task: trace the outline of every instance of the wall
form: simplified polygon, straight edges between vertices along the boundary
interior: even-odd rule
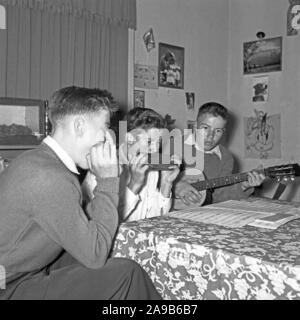
[[[137,30],[135,34],[135,63],[154,65],[158,65],[158,43],[163,42],[185,47],[185,85],[184,90],[171,89],[160,87],[156,90],[146,88],[146,106],[154,108],[163,114],[169,113],[176,121],[177,126],[183,129],[186,125],[186,120],[195,118],[197,107],[209,100],[215,100],[225,104],[236,117],[231,124],[227,142],[238,163],[237,170],[250,170],[260,165],[266,167],[291,162],[300,162],[300,128],[299,124],[300,116],[299,108],[300,94],[300,64],[299,60],[300,44],[300,36],[286,37],[288,1],[276,0],[189,0],[185,1],[175,0],[138,0],[137,5]],[[243,74],[242,47],[244,42],[256,40],[256,33],[260,30],[264,31],[267,38],[283,36],[283,71],[269,73],[269,100],[263,104],[255,104],[251,101],[252,95],[252,76]],[[281,158],[265,160],[253,159],[246,159],[244,155],[244,128],[243,121],[244,117],[254,116],[254,108],[265,111],[269,114],[281,113]],[[149,53],[145,49],[142,38],[143,34],[149,27],[153,28],[157,47]],[[300,200],[299,180],[288,186],[281,199]],[[186,112],[184,91],[195,91],[195,112]],[[273,196],[276,185],[272,182],[266,182],[262,195]]]
[[[241,170],[249,170],[259,165],[268,166],[291,162],[300,162],[300,129],[299,125],[300,121],[299,105],[300,101],[300,34],[290,37],[286,37],[287,27],[287,10],[289,5],[289,1],[275,0],[229,0],[229,42],[228,50],[229,62],[228,85],[228,101],[231,109],[237,116],[239,121],[236,125],[230,146],[232,151],[238,156]],[[264,31],[267,38],[283,36],[283,57],[282,72],[275,72],[269,73],[269,98],[266,103],[254,104],[251,99],[252,75],[243,75],[242,64],[242,42],[257,40],[256,33],[260,30]],[[254,115],[254,108],[265,111],[269,114],[281,113],[281,149],[282,155],[281,159],[258,160],[244,158],[244,128],[242,118]],[[291,200],[300,200],[299,182],[288,187],[281,197]],[[265,195],[271,196],[275,189],[274,183],[265,183],[266,190]]]
[[[185,48],[185,65],[184,90],[160,87],[156,89],[146,89],[145,103],[147,107],[151,107],[163,114],[169,113],[176,121],[176,125],[181,128],[185,128],[187,119],[195,120],[196,112],[201,104],[210,100],[216,100],[227,105],[227,99],[228,25],[228,1],[222,0],[151,0],[137,0],[137,30],[135,34],[135,63],[158,66],[158,43],[162,42]],[[156,47],[148,54],[142,40],[143,35],[151,26],[153,28]],[[185,91],[195,92],[195,111],[187,111],[185,101]]]

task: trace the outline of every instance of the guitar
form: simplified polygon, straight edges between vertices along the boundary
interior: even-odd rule
[[[187,174],[183,180],[188,182],[196,189],[200,191],[201,197],[201,201],[197,205],[193,205],[189,206],[185,205],[180,198],[175,198],[173,202],[173,210],[180,210],[188,207],[201,206],[205,200],[206,196],[206,190],[234,184],[249,180],[248,179],[248,172],[234,174],[229,176],[219,177],[211,179],[205,179],[204,174],[199,172],[199,170],[195,169],[189,169],[189,172],[187,169]],[[300,166],[296,163],[291,164],[281,165],[260,169],[255,169],[256,172],[261,173],[268,177],[272,179],[276,179],[277,182],[284,183],[288,183],[289,181],[293,181],[296,176],[300,176]]]

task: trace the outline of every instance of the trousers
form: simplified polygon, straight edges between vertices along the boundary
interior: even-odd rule
[[[9,284],[8,283],[5,290],[0,290],[0,299],[33,300],[126,300],[161,300],[161,297],[155,288],[148,274],[135,262],[131,260],[123,258],[112,258],[108,259],[105,265],[98,269],[89,269],[82,265],[67,253],[63,253],[55,262],[38,272],[25,275]]]

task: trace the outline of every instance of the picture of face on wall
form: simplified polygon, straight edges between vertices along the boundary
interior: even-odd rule
[[[159,43],[159,59],[158,63],[159,67],[158,76],[158,85],[160,86],[181,89],[183,89],[184,85],[184,48],[162,43]]]
[[[187,92],[185,93],[186,99],[186,105],[188,110],[194,110],[194,106],[195,96],[194,92]]]
[[[134,90],[134,106],[135,108],[138,107],[144,108],[145,106],[145,91],[141,90]]]

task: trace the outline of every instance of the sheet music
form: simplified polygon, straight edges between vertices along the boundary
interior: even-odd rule
[[[243,200],[231,200],[219,203],[214,204],[211,206],[222,208],[229,208],[239,210],[244,210],[254,212],[260,212],[264,214],[268,213],[272,214],[279,213],[291,213],[300,215],[300,211],[298,207],[295,207],[295,205],[283,204],[272,201],[265,199],[256,199],[251,201],[242,199]]]
[[[272,229],[276,229],[280,226],[292,220],[300,218],[300,216],[299,216],[292,214],[281,213],[277,213],[277,214],[267,217],[258,219],[253,222],[248,224],[248,225],[256,227]]]
[[[285,223],[294,219],[300,218],[300,209],[290,205],[284,205],[267,201],[262,199],[258,200],[252,201],[243,201],[231,200],[223,202],[202,207],[195,207],[177,211],[170,212],[169,215],[176,218],[191,220],[197,222],[210,223],[234,228],[237,227],[242,227],[246,225],[274,229]]]

